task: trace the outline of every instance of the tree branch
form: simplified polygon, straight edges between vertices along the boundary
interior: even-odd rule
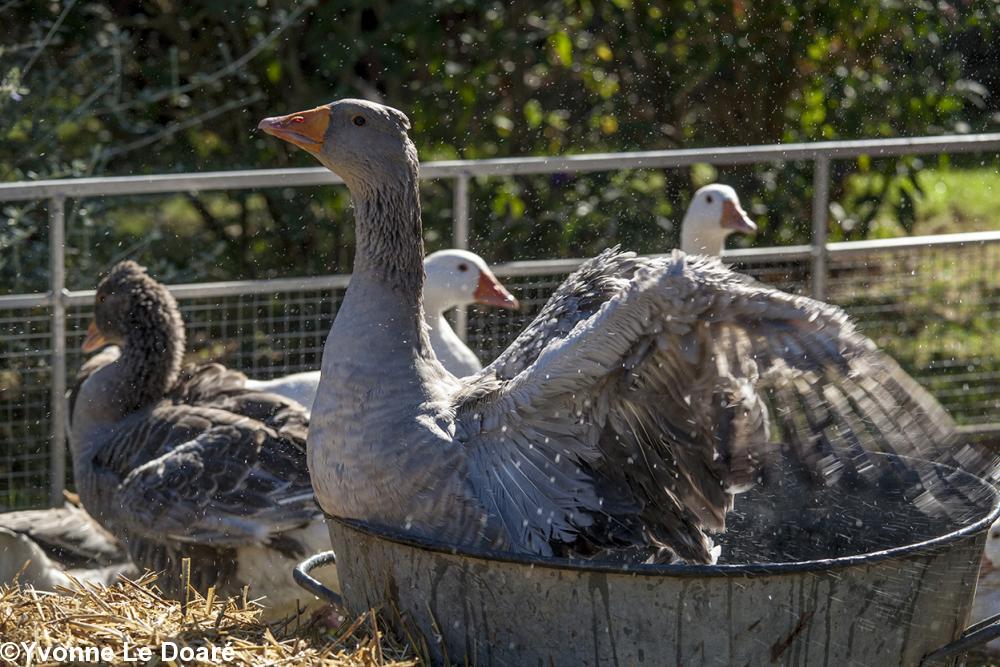
[[[201,76],[185,85],[166,89],[146,95],[140,94],[140,98],[119,104],[113,107],[98,109],[96,113],[115,113],[125,110],[138,108],[161,100],[188,92],[205,86],[235,73],[269,46],[280,34],[297,21],[302,14],[316,4],[316,0],[306,0],[292,11],[285,20],[270,33],[240,57],[221,68],[205,76]]]
[[[223,114],[231,110],[243,107],[263,99],[264,95],[259,91],[248,97],[224,104],[211,110],[182,122],[175,123],[167,126],[155,134],[129,143],[123,146],[103,151],[99,157],[102,161],[112,157],[119,156],[157,142],[180,131],[200,124],[204,121]]]

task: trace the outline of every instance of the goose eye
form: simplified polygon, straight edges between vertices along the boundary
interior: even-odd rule
[[[467,272],[469,268],[467,264],[463,263],[462,263],[458,265],[458,270],[461,272]]]
[[[355,125],[360,127],[366,125],[366,120],[363,116],[355,115],[352,120]]]
[[[707,195],[706,198],[706,200],[708,204],[712,204],[713,202],[713,198],[711,195]]]

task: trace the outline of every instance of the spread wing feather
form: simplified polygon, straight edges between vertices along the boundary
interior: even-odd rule
[[[564,283],[530,326],[456,398],[459,437],[468,449],[475,473],[488,480],[479,493],[506,545],[533,552],[584,555],[646,545],[649,558],[712,562],[716,555],[709,533],[722,531],[735,494],[750,487],[779,456],[779,446],[822,484],[903,484],[915,495],[926,493],[929,480],[919,480],[904,464],[868,454],[879,450],[938,459],[955,446],[955,425],[937,402],[856,330],[840,308],[762,286],[712,260],[677,253],[667,258],[643,258],[611,249],[590,261]]]

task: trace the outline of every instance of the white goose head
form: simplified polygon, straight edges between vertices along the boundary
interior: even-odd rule
[[[714,183],[705,186],[696,191],[690,203],[682,222],[681,241],[681,250],[691,254],[720,255],[725,247],[725,240],[730,234],[739,233],[754,235],[758,228],[742,208],[737,194],[733,188],[724,184]]]
[[[426,276],[424,291],[425,308],[428,314],[438,314],[452,307],[476,303],[509,309],[517,309],[519,305],[518,301],[498,280],[482,258],[471,252],[455,249],[449,249],[432,253],[425,258],[424,265]]]

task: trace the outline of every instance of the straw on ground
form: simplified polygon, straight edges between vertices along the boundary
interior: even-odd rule
[[[232,665],[336,665],[368,667],[374,665],[417,665],[413,652],[381,631],[373,610],[332,630],[323,626],[330,615],[297,615],[278,623],[264,624],[260,619],[262,606],[245,595],[240,599],[219,599],[211,588],[204,596],[192,590],[184,603],[163,598],[155,585],[156,575],[148,573],[136,581],[126,579],[108,588],[76,581],[72,587],[53,593],[13,584],[0,586],[0,636],[6,642],[37,642],[36,656],[56,647],[70,648],[107,647],[120,663],[127,646],[133,657],[139,648],[151,648],[156,663],[165,644],[208,652],[231,646]],[[205,664],[209,662],[195,658],[190,664]]]

